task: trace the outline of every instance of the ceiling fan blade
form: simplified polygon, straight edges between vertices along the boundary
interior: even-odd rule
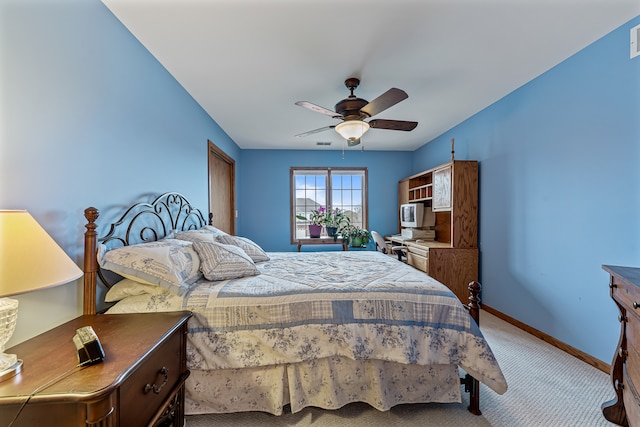
[[[416,128],[419,122],[392,120],[376,119],[368,122],[371,128],[404,131],[410,131]]]
[[[309,102],[305,101],[299,101],[295,103],[295,105],[323,114],[330,116],[334,118],[342,118],[342,116],[334,111],[325,108]]]
[[[392,88],[387,91],[360,109],[360,111],[366,113],[370,117],[371,117],[381,112],[402,101],[408,97],[407,93],[400,89]]]
[[[352,140],[347,140],[347,143],[348,147],[353,147],[358,145],[362,142],[361,141],[360,139],[358,139],[351,141]]]
[[[313,130],[309,131],[299,134],[295,135],[295,137],[302,137],[321,132],[326,130],[335,128],[334,124],[330,126],[327,126]]]

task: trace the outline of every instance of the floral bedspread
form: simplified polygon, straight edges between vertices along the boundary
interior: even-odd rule
[[[220,282],[199,281],[185,296],[182,308],[194,312],[194,320],[190,322],[188,363],[190,368],[199,370],[254,367],[310,361],[335,356],[343,356],[355,360],[376,360],[418,365],[451,364],[459,366],[498,393],[506,392],[506,382],[494,356],[478,327],[451,291],[424,273],[379,252],[268,253],[272,260],[257,264],[261,275]]]
[[[443,285],[424,273],[379,252],[354,251],[344,252],[269,253],[270,261],[258,263],[260,275],[219,282],[197,281],[182,298],[166,292],[153,295],[130,297],[120,302],[110,312],[189,310],[195,314],[189,322],[187,361],[189,369],[204,371],[224,369],[253,368],[316,361],[332,357],[341,357],[356,361],[371,360],[413,365],[457,365],[501,395],[507,390],[507,384],[492,351],[476,324],[453,293]]]

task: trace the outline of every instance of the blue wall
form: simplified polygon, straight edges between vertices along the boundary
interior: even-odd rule
[[[448,160],[450,138],[455,138],[459,157],[480,160],[480,219],[479,240],[484,303],[606,362],[611,361],[619,334],[618,312],[609,296],[608,276],[601,268],[602,264],[640,266],[640,57],[629,59],[629,30],[640,22],[639,16],[557,66],[416,151],[413,166],[414,172]]]
[[[207,139],[212,140],[240,163],[239,148],[99,0],[34,1],[30,0],[1,0],[0,5],[0,93],[0,209],[27,209],[76,262],[81,265],[84,224],[83,210],[89,206],[99,207],[103,225],[115,209],[147,195],[151,197],[165,191],[181,191],[198,206],[208,206]],[[20,316],[11,345],[77,316],[81,311],[81,281],[20,296]]]
[[[369,191],[368,197],[369,217],[369,230],[375,230],[384,235],[397,233],[397,221],[398,181],[411,174],[412,160],[412,152],[381,152],[353,149],[345,151],[343,160],[341,151],[263,150],[243,150],[241,154],[242,166],[238,173],[240,187],[237,198],[238,217],[237,226],[237,234],[249,237],[268,251],[290,251],[296,248],[290,244],[290,227],[289,223],[290,207],[290,168],[294,166],[353,167],[367,167]]]

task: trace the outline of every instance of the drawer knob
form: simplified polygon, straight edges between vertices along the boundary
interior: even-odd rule
[[[144,388],[144,392],[145,394],[152,390],[155,394],[159,394],[162,389],[168,382],[168,370],[166,367],[162,367],[158,374],[163,377],[162,383],[159,386],[154,383],[155,384],[146,384]]]
[[[634,309],[638,309],[640,307],[640,303],[639,305],[638,302],[634,301],[633,304],[632,303]]]

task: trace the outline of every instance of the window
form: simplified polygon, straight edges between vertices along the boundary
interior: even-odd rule
[[[339,208],[349,216],[352,224],[366,229],[368,224],[367,209],[367,168],[309,168],[293,167],[290,172],[291,214],[291,240],[293,244],[300,238],[308,237],[308,221],[297,219],[295,215],[302,215],[308,218],[312,210],[322,207],[329,209]],[[326,230],[323,230],[323,237],[326,237]]]

